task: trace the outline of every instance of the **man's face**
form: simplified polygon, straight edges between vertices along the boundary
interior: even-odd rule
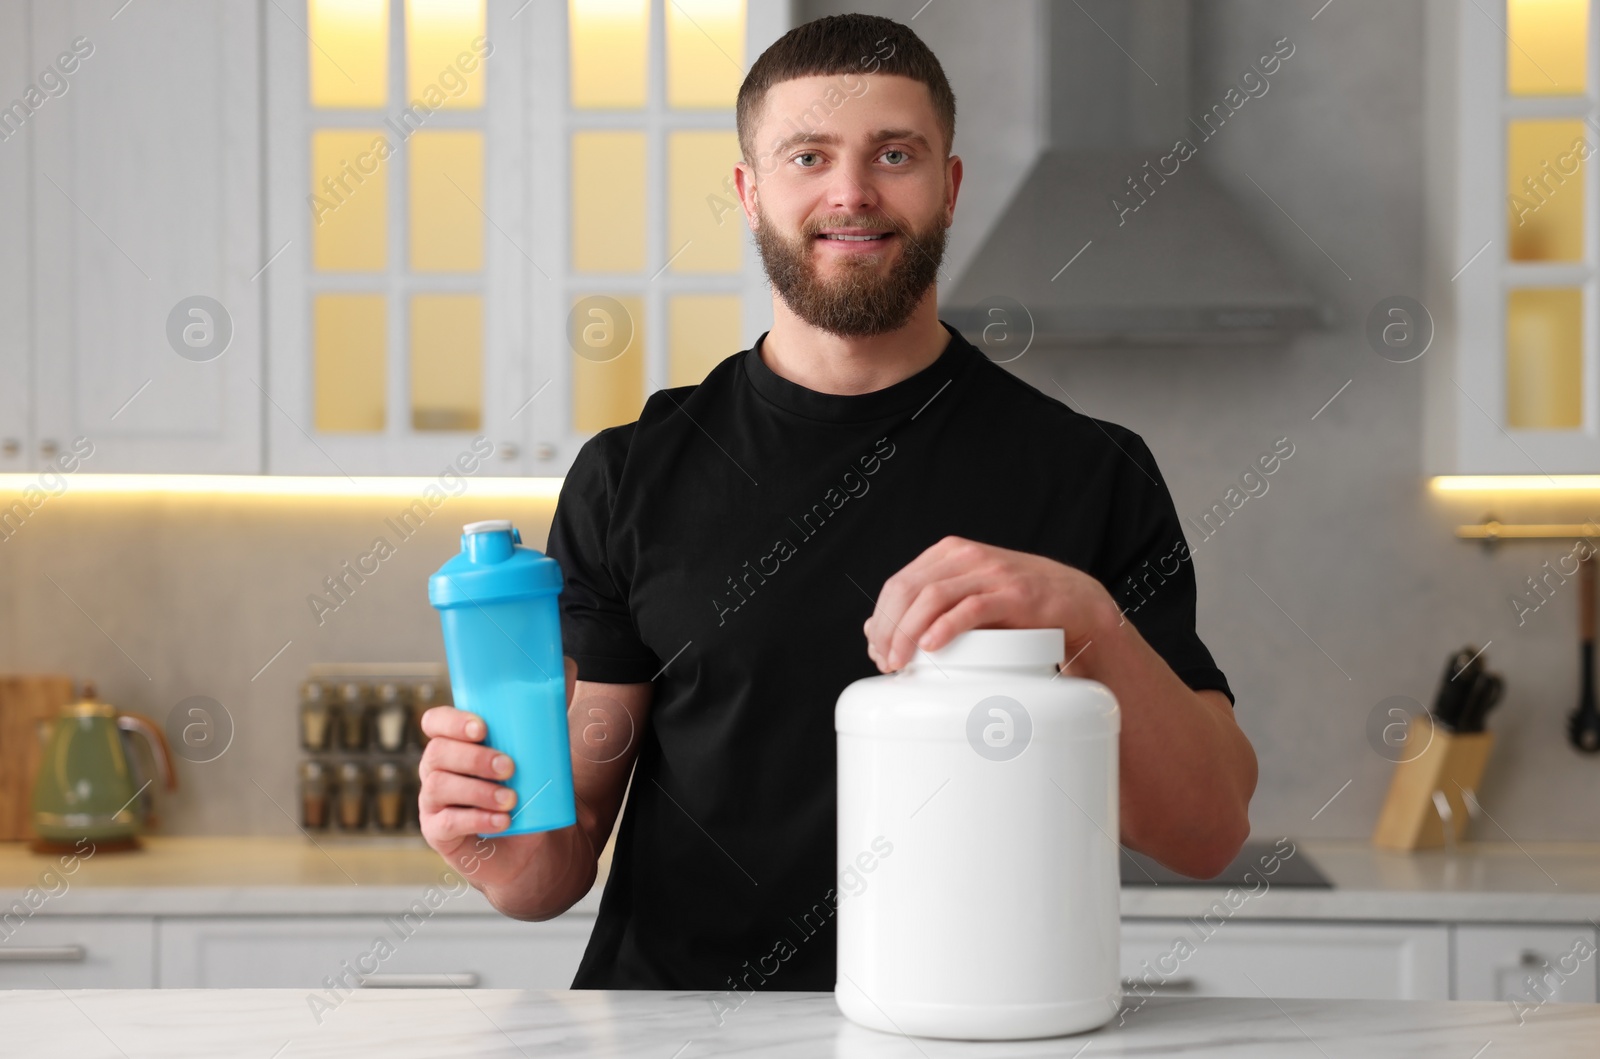
[[[768,90],[754,142],[757,154],[755,171],[741,162],[747,211],[753,199],[755,238],[771,284],[793,313],[813,326],[840,336],[868,336],[893,331],[904,325],[936,279],[960,177],[960,159],[943,157],[942,139],[927,86],[899,75],[842,75],[787,80]]]

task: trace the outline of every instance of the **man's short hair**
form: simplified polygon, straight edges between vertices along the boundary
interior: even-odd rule
[[[945,158],[949,157],[955,129],[956,102],[938,59],[909,27],[884,17],[857,13],[825,16],[795,27],[766,49],[753,64],[738,92],[736,107],[738,137],[745,162],[760,171],[754,140],[767,90],[777,83],[805,77],[850,74],[858,76],[875,72],[904,76],[927,86],[943,137]]]

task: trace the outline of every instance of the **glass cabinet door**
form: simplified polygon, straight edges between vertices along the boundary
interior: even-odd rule
[[[1500,273],[1503,321],[1502,406],[1498,411],[1506,429],[1546,435],[1595,429],[1595,232],[1593,171],[1600,130],[1592,88],[1591,0],[1505,0],[1504,77],[1500,92],[1506,215]]]

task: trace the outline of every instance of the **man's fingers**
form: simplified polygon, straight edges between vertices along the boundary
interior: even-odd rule
[[[475,835],[481,832],[491,834],[505,829],[510,823],[510,814],[476,809],[451,807],[423,816],[421,826],[425,838],[430,844],[441,843],[454,839]]]
[[[943,578],[926,584],[911,601],[895,632],[888,655],[892,667],[896,668],[908,661],[925,634],[938,624],[936,649],[977,623],[964,624],[962,619],[983,613],[968,606],[969,600],[984,599],[985,590],[995,588],[981,574],[966,572]]]
[[[573,700],[577,675],[577,663],[570,657],[564,655],[563,660],[565,676],[566,703],[570,705]]]
[[[912,649],[926,626],[907,619],[913,605],[932,584],[969,573],[984,556],[986,547],[960,538],[945,538],[889,579],[879,594],[874,612],[866,628],[868,639],[881,656],[891,658],[897,645],[904,649],[904,657],[909,659]]]
[[[478,715],[447,705],[431,707],[421,715],[420,721],[423,732],[431,738],[442,737],[476,742],[481,740],[486,734],[484,723]]]
[[[419,799],[422,811],[433,811],[453,807],[479,808],[484,810],[510,812],[515,805],[516,797],[514,790],[507,786],[443,770],[434,770],[423,779]]]
[[[429,771],[440,770],[499,781],[508,779],[515,767],[509,756],[487,747],[446,737],[431,739],[424,749],[418,772],[425,782]]]

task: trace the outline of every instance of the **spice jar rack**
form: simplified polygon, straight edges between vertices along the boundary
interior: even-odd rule
[[[451,701],[446,667],[433,663],[321,663],[311,666],[301,687],[298,714],[299,742],[305,755],[298,763],[300,822],[307,832],[360,836],[417,834],[418,765],[426,739],[419,721],[425,710]]]

